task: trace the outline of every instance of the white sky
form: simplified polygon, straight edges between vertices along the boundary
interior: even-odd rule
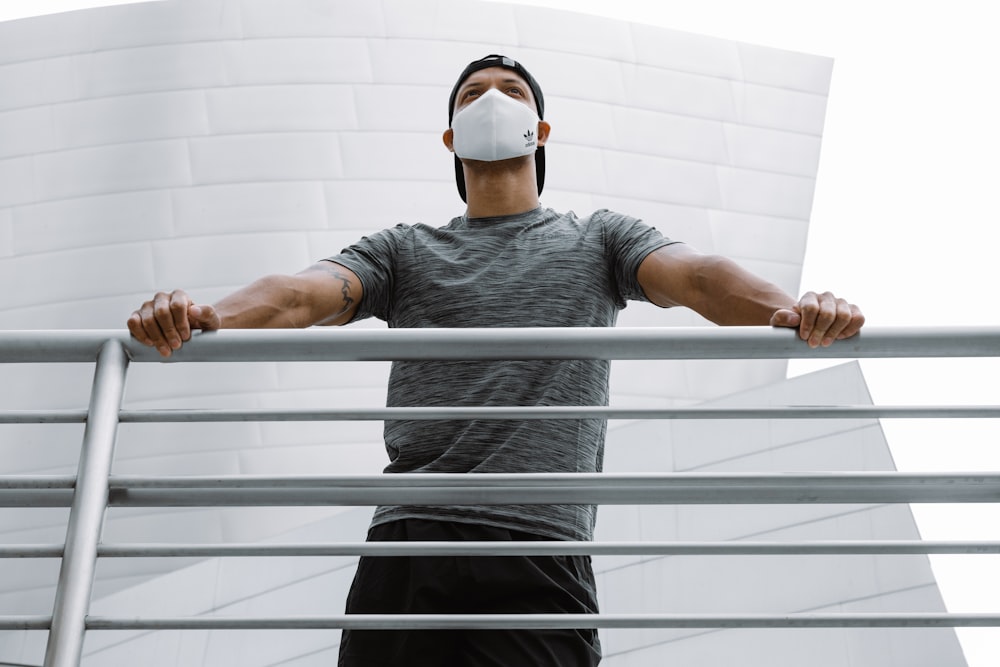
[[[158,0],[0,0],[0,21],[29,17],[75,10],[85,8],[126,4]]]
[[[590,13],[740,41],[832,57],[835,62],[802,288],[831,290],[861,305],[872,326],[1000,325],[996,288],[1000,281],[1000,160],[1000,44],[989,0],[838,0],[697,0],[504,0]],[[1000,360],[866,360],[861,363],[877,404],[1000,404]],[[899,470],[908,471],[1000,471],[1000,425],[997,421],[882,421]],[[950,612],[1000,612],[1000,556],[933,556],[932,563]],[[924,539],[1000,539],[1000,507],[994,505],[913,506]],[[1000,653],[1000,629],[958,629],[970,667],[996,667]],[[129,0],[0,0],[0,20],[89,6],[123,4]],[[825,364],[793,361],[792,373],[808,372]]]

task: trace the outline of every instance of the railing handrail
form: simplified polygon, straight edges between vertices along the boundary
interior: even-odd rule
[[[1000,503],[1000,473],[962,473],[836,472],[796,474],[679,472],[654,474],[590,473],[534,474],[419,474],[320,476],[110,476],[107,481],[109,507],[371,506],[380,504],[479,505],[514,504],[598,504],[602,505],[661,504],[823,504],[940,503]],[[0,477],[0,507],[69,506],[74,493],[64,477]]]
[[[97,557],[395,555],[406,552],[475,555],[528,553],[545,554],[712,555],[1000,553],[1000,542],[855,541],[769,542],[548,543],[536,542],[453,544],[390,543],[290,544],[99,544],[100,514],[108,507],[158,507],[419,504],[640,504],[957,503],[1000,502],[1000,473],[726,473],[466,475],[150,477],[112,475],[110,462],[118,423],[423,419],[871,419],[885,417],[998,418],[1000,406],[816,406],[626,408],[595,406],[376,408],[345,410],[122,410],[121,397],[128,362],[164,362],[158,352],[139,343],[124,330],[0,330],[0,363],[97,362],[90,410],[0,411],[0,423],[86,423],[85,443],[78,476],[0,476],[0,507],[72,507],[66,544],[2,545],[0,558],[62,558],[62,567],[52,616],[0,616],[0,629],[49,629],[45,667],[71,667],[79,663],[84,632],[92,629],[383,628],[506,628],[953,627],[1000,627],[1000,614],[817,614],[806,611],[787,614],[627,614],[459,615],[267,618],[207,616],[188,618],[117,618],[87,616],[93,572]],[[827,348],[811,349],[792,330],[757,327],[582,328],[229,330],[196,334],[169,362],[244,362],[557,359],[634,360],[1000,357],[1000,327],[866,327],[865,333]]]
[[[593,419],[646,420],[710,420],[881,419],[1000,418],[1000,405],[787,405],[783,406],[665,408],[635,408],[592,406],[499,407],[483,408],[457,407],[429,407],[318,409],[187,409],[119,410],[119,423],[169,423],[355,421],[470,419],[513,420]],[[87,410],[0,410],[0,424],[15,423],[84,423],[87,418]]]
[[[734,540],[680,541],[528,541],[426,542],[410,541],[306,543],[105,543],[98,545],[97,556],[101,558],[146,558],[279,557],[438,556],[583,555],[679,556],[684,555],[713,556],[752,555],[841,555],[1000,554],[1000,540],[851,540],[767,541],[738,539]],[[0,545],[0,558],[61,558],[65,550],[61,543]]]
[[[350,361],[554,359],[740,359],[982,357],[1000,356],[1000,327],[983,326],[951,327],[871,327],[854,337],[825,348],[811,349],[797,338],[795,330],[760,327],[478,328],[410,329],[316,328],[301,330],[230,330],[196,333],[186,345],[170,357],[168,362]],[[124,330],[94,330],[0,330],[0,363],[92,362],[106,341],[119,341],[132,362],[164,362],[158,352],[136,341]]]
[[[797,612],[790,614],[587,614],[565,613],[541,614],[365,614],[287,617],[282,618],[214,615],[193,617],[121,618],[90,615],[83,624],[89,630],[241,630],[402,629],[605,629],[628,628],[666,629],[785,628],[909,628],[1000,627],[1000,614],[982,613],[821,613]],[[0,616],[0,630],[44,630],[49,628],[52,617],[40,615]]]

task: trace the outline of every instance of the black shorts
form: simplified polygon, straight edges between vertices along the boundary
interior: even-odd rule
[[[362,557],[346,605],[347,614],[597,613],[597,603],[594,577],[589,556],[446,556],[394,557]],[[582,667],[598,665],[602,656],[596,629],[569,630],[344,630],[340,651],[339,667],[514,667]],[[549,539],[527,533],[480,525],[413,519],[404,519],[371,528],[368,541],[532,541]]]

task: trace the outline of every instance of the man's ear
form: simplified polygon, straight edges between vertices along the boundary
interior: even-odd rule
[[[449,151],[454,152],[453,143],[453,130],[450,128],[443,133],[442,138],[444,144],[448,149]]]
[[[539,147],[544,146],[549,136],[551,129],[550,124],[544,120],[540,120],[538,124],[538,135],[537,144]]]

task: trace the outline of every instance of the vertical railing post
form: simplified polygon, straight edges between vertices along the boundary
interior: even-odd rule
[[[117,433],[118,416],[124,392],[128,359],[120,342],[112,340],[103,345],[98,355],[73,500],[69,516],[65,546],[55,597],[53,613],[44,662],[45,667],[78,667],[82,654],[86,616],[89,610],[96,566],[97,548],[108,500],[109,482]]]

